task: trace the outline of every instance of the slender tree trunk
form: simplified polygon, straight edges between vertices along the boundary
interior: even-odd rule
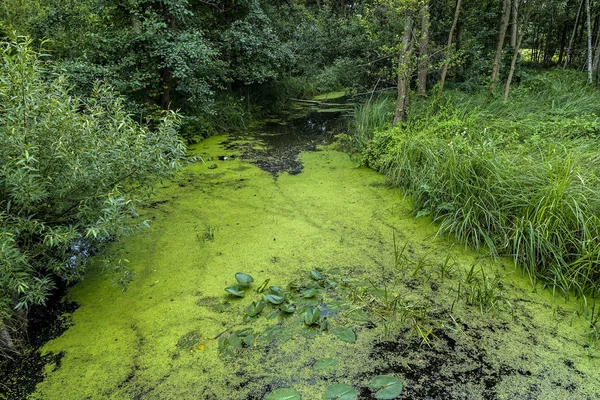
[[[511,47],[514,48],[516,47],[518,38],[518,26],[519,4],[519,0],[513,0],[512,11],[511,42]]]
[[[563,61],[565,57],[565,50],[567,30],[567,22],[565,21],[563,25],[563,29],[562,30],[559,51],[558,65],[564,64],[563,63]]]
[[[594,77],[594,82],[597,86],[598,84],[598,70],[600,62],[600,28],[599,28],[596,33],[596,39],[593,66],[592,68]]]
[[[590,15],[590,0],[586,0],[587,28],[587,35],[588,55],[587,59],[588,69],[588,84],[592,84],[593,81],[592,76],[592,56],[593,58],[592,51],[593,51],[592,46],[591,18]]]
[[[489,87],[490,94],[493,94],[494,88],[499,76],[500,66],[505,37],[508,26],[510,14],[510,6],[511,0],[503,0],[503,10],[501,19],[500,28],[497,45],[492,71],[491,80]]]
[[[505,102],[508,98],[510,88],[516,67],[517,62],[522,41],[524,37],[527,30],[527,26],[530,14],[529,11],[524,18],[524,20],[521,28],[521,32],[518,36],[517,41],[515,45],[509,73],[505,86],[504,97]]]
[[[407,16],[405,24],[405,29],[403,37],[401,52],[398,59],[398,92],[397,103],[393,118],[393,126],[396,126],[401,123],[406,121],[406,115],[409,103],[410,81],[413,69],[412,64],[412,55],[414,46],[413,33],[413,21],[411,17]]]
[[[449,54],[452,43],[454,32],[456,28],[458,22],[458,18],[460,13],[460,9],[462,0],[457,0],[453,22],[448,38],[448,41],[445,54],[445,60],[440,81],[440,87],[437,95],[438,97],[442,94],[445,82],[448,69],[449,58]]]
[[[418,93],[421,95],[426,95],[427,89],[427,77],[429,66],[429,6],[427,1],[423,7],[421,21],[421,35],[419,45],[418,81]]]

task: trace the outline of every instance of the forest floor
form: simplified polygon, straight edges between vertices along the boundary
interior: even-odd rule
[[[59,353],[61,357],[45,366],[45,377],[31,399],[262,399],[280,387],[294,389],[305,399],[319,399],[331,384],[351,384],[360,399],[375,398],[369,382],[375,375],[392,375],[404,383],[400,399],[600,399],[600,370],[595,343],[589,341],[584,302],[566,299],[534,286],[507,260],[498,260],[455,244],[451,238],[436,237],[436,227],[426,218],[415,219],[408,199],[399,190],[390,188],[382,175],[363,167],[349,156],[324,142],[331,127],[320,119],[256,125],[247,137],[217,136],[189,148],[195,159],[172,182],[165,182],[142,210],[142,218],[151,220],[151,228],[112,245],[107,251],[127,261],[135,276],[124,292],[95,266],[88,277],[70,290],[68,298],[81,306],[68,316],[70,328],[42,348],[47,361]],[[255,278],[248,288],[233,288],[245,297],[230,296],[224,289],[235,284],[238,271]],[[264,294],[286,298],[290,313],[271,303],[253,317]]]

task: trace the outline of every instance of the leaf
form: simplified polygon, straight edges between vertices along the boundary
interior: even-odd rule
[[[375,394],[375,398],[381,400],[388,400],[397,398],[401,394],[403,389],[403,385],[401,381],[396,377],[392,375],[380,375],[371,379],[368,386],[374,390],[379,389]]]
[[[270,293],[273,294],[283,297],[284,297],[284,291],[278,286],[271,286],[269,289]]]
[[[253,301],[246,309],[246,314],[250,317],[254,317],[261,313],[267,303],[264,301]]]
[[[321,274],[317,271],[315,270],[311,270],[310,274],[312,279],[319,281],[323,279]]]
[[[312,325],[316,323],[319,320],[320,316],[320,309],[317,307],[309,307],[303,312],[304,322],[308,325]]]
[[[241,338],[235,333],[231,333],[229,337],[229,343],[233,348],[237,348],[241,347]]]
[[[320,360],[319,360],[314,364],[313,368],[315,371],[334,372],[338,369],[339,365],[339,361],[337,359],[331,358],[325,358]]]
[[[245,345],[250,346],[254,343],[256,337],[252,334],[250,334],[242,337],[242,340]]]
[[[354,310],[348,314],[348,318],[354,321],[359,322],[368,322],[369,318],[367,314],[362,310]]]
[[[335,335],[341,340],[346,342],[353,343],[356,341],[356,336],[353,330],[349,328],[345,327],[337,327],[335,331]]]
[[[318,292],[318,289],[314,288],[310,288],[303,291],[302,294],[304,298],[311,298],[315,296]]]
[[[260,294],[261,293],[265,291],[266,287],[268,284],[270,280],[270,279],[271,278],[267,279],[256,289],[256,292]]]
[[[294,305],[285,303],[280,305],[280,310],[283,312],[287,313],[291,313],[295,312],[296,309]]]
[[[262,296],[264,297],[263,298],[270,303],[277,305],[283,303],[285,297],[273,294],[266,294]]]
[[[239,284],[244,287],[248,287],[254,280],[251,275],[241,272],[235,273],[235,277]]]
[[[300,400],[301,398],[299,394],[296,390],[289,388],[280,388],[268,394],[263,400]]]
[[[225,291],[231,295],[235,296],[236,297],[244,297],[245,295],[245,293],[241,287],[237,285],[233,285],[235,286],[232,286],[225,288]]]
[[[353,387],[349,385],[345,384],[335,384],[328,387],[323,395],[323,400],[356,400],[358,395],[357,390]]]

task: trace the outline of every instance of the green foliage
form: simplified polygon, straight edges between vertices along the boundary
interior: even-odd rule
[[[301,398],[299,394],[295,389],[285,388],[281,388],[274,391],[268,394],[265,398],[265,400],[300,400]]]
[[[345,384],[334,384],[329,386],[328,386],[323,396],[323,400],[353,400],[357,399],[358,395],[358,391],[353,387],[349,385]]]
[[[90,98],[85,99],[72,96],[63,75],[49,75],[39,55],[33,51],[29,40],[21,39],[17,42],[2,43],[2,60],[0,84],[0,290],[0,304],[11,306],[0,311],[7,317],[34,304],[44,304],[56,278],[71,281],[82,277],[91,242],[97,245],[127,233],[141,224],[135,221],[137,199],[149,191],[156,179],[169,177],[184,153],[184,147],[176,135],[178,117],[170,112],[156,124],[156,130],[150,130],[135,123],[124,110],[123,99],[104,86],[96,85]]]
[[[597,155],[597,116],[592,112],[600,107],[600,96],[583,85],[578,75],[554,72],[533,78],[513,91],[514,96],[509,102],[489,101],[482,96],[470,97],[460,93],[452,93],[438,101],[424,101],[413,109],[408,127],[388,130],[376,135],[366,153],[366,162],[389,175],[393,183],[404,188],[414,198],[418,215],[430,215],[440,223],[440,232],[450,233],[460,240],[475,246],[488,248],[492,254],[511,256],[530,273],[533,279],[541,278],[546,283],[564,292],[592,290],[600,279],[600,248],[597,244],[597,233],[600,229],[600,180],[600,160]],[[486,286],[484,292],[493,289]]]
[[[401,394],[403,389],[403,385],[401,381],[396,377],[392,375],[379,375],[372,378],[369,382],[369,387],[374,390],[377,390],[375,394],[376,399],[384,400],[395,399]]]

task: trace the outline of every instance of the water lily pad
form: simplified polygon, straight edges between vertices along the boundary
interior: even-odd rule
[[[339,366],[339,362],[337,359],[331,358],[325,358],[320,360],[319,360],[314,364],[313,368],[315,371],[319,371],[331,373],[336,371],[337,370]]]
[[[285,303],[280,305],[280,310],[285,313],[294,313],[296,309],[294,305]]]
[[[250,285],[254,280],[251,275],[241,272],[239,272],[235,274],[236,281],[237,280],[240,285],[246,287]]]
[[[401,393],[403,389],[403,385],[401,381],[396,377],[392,375],[380,375],[371,379],[369,383],[369,387],[373,390],[379,389],[375,394],[375,398],[381,400],[388,400],[397,398]]]
[[[273,294],[267,294],[263,295],[263,298],[270,303],[277,305],[278,305],[284,302],[284,297],[279,295]]]
[[[345,327],[337,327],[335,331],[335,335],[341,340],[346,342],[353,343],[356,341],[356,336],[353,330],[349,328]]]
[[[279,286],[273,286],[269,287],[269,292],[272,294],[278,295],[279,296],[284,297],[285,293],[284,292]]]
[[[301,398],[299,394],[296,390],[289,388],[280,388],[268,394],[263,400],[300,400]]]
[[[267,303],[264,301],[253,301],[246,309],[246,314],[250,317],[254,317],[261,313]]]
[[[319,281],[323,279],[321,274],[317,271],[315,270],[311,270],[310,274],[312,279]]]
[[[314,297],[318,292],[318,289],[314,288],[309,288],[302,291],[303,298],[310,298]]]
[[[354,321],[359,322],[368,322],[369,318],[367,314],[362,310],[354,310],[348,314],[348,318]]]
[[[236,297],[244,297],[245,295],[244,289],[237,285],[233,285],[235,286],[232,286],[225,288],[225,291],[231,295],[235,296]]]
[[[356,400],[358,396],[357,390],[353,387],[349,385],[345,384],[335,384],[328,387],[323,395],[323,400]]]
[[[321,315],[321,310],[317,307],[308,307],[303,313],[304,322],[308,325],[312,325],[316,323],[319,319]]]

